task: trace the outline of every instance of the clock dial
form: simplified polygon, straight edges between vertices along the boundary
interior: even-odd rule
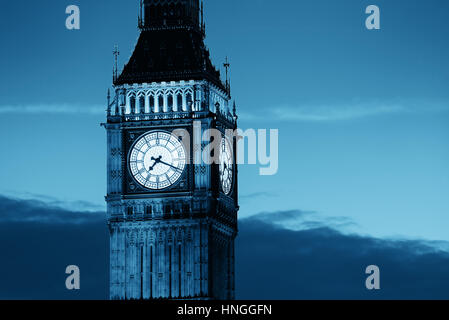
[[[229,195],[231,191],[232,187],[233,177],[233,152],[231,146],[227,138],[222,138],[221,144],[220,161],[219,169],[220,181],[223,192],[227,195]]]
[[[154,131],[147,134],[138,139],[131,150],[129,159],[130,171],[137,182],[145,188],[153,190],[160,190],[165,189],[173,185],[181,178],[186,166],[186,153],[183,144],[174,136],[168,133],[161,131]]]

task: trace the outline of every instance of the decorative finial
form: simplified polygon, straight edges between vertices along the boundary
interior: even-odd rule
[[[110,96],[110,90],[108,87],[107,96],[107,115],[109,116],[111,115],[111,111]]]
[[[113,81],[115,82],[118,78],[118,57],[120,54],[118,47],[118,45],[115,45],[113,53],[114,57],[114,61],[113,76]]]
[[[229,95],[230,93],[230,82],[228,77],[229,73],[230,64],[227,56],[225,62],[223,65],[225,67],[226,73],[226,90]]]
[[[143,0],[140,0],[139,16],[138,19],[138,26],[141,30],[143,27]]]
[[[203,38],[205,38],[205,31],[207,30],[205,30],[204,13],[204,4],[203,0],[201,2],[201,24],[200,26]]]

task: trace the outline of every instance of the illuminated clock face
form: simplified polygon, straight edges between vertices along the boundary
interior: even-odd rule
[[[231,191],[232,187],[233,177],[233,152],[231,146],[229,142],[226,138],[222,138],[221,144],[220,161],[219,169],[220,181],[223,192],[227,195],[229,195]]]
[[[144,187],[151,190],[160,190],[168,188],[173,185],[181,178],[186,166],[186,153],[183,144],[174,136],[169,133],[161,131],[155,131],[146,134],[135,143],[130,153],[129,159],[130,171],[137,182]]]

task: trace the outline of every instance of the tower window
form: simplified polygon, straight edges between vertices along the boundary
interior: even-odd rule
[[[178,288],[178,296],[181,297],[182,295],[182,264],[183,266],[182,257],[182,248],[180,243],[178,246]]]
[[[167,99],[168,105],[168,111],[174,111],[173,108],[173,95],[171,94],[169,94]]]
[[[136,104],[136,100],[134,96],[131,96],[130,99],[130,108],[131,113],[135,113]]]
[[[176,51],[178,55],[181,55],[183,52],[183,46],[182,42],[178,42],[176,45]]]
[[[161,109],[165,111],[164,106],[164,99],[163,95],[159,95],[158,101],[159,105],[159,110],[161,110]]]
[[[166,205],[165,208],[165,214],[171,214],[172,213],[171,209],[172,210],[170,205]]]
[[[186,98],[186,102],[189,109],[190,111],[191,109],[193,104],[193,100],[192,95],[191,93],[187,93]]]
[[[184,67],[186,68],[190,65],[190,61],[188,57],[186,56],[184,59]]]
[[[134,208],[133,207],[129,207],[128,206],[127,211],[128,216],[132,216],[134,213]]]
[[[167,52],[167,48],[165,43],[162,43],[160,47],[160,53],[161,57],[162,57],[166,56]]]
[[[142,95],[139,99],[139,103],[140,113],[145,113],[145,99]]]
[[[183,102],[183,98],[181,93],[178,93],[177,96],[177,103],[178,111],[184,110]]]
[[[149,99],[149,108],[150,112],[155,112],[155,101],[154,96],[150,96]]]

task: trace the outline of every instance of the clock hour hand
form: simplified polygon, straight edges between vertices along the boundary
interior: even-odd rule
[[[157,164],[161,162],[162,156],[160,156],[157,158],[152,157],[151,160],[155,161],[153,165],[151,166],[150,167],[148,171],[150,171],[151,172]]]

